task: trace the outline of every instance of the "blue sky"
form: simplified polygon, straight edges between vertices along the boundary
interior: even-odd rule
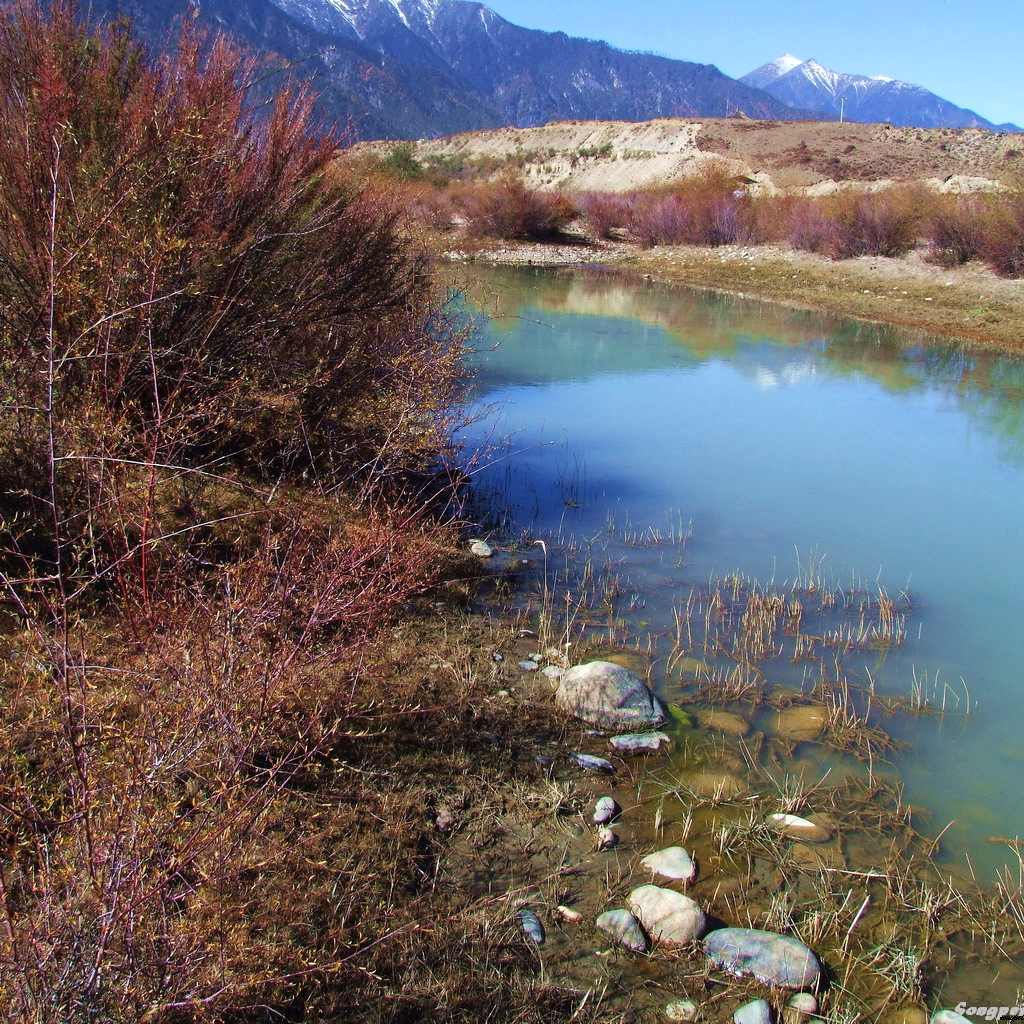
[[[714,64],[735,78],[788,51],[805,59],[813,58],[840,71],[886,75],[921,84],[961,106],[969,107],[998,124],[1009,120],[1024,125],[1024,0],[783,0],[495,0],[485,1],[503,16],[517,24],[607,40],[617,46],[657,52],[672,57]]]

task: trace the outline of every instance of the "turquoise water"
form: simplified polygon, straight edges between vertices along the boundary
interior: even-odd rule
[[[975,707],[971,717],[894,719],[888,727],[911,745],[894,759],[910,802],[929,811],[928,830],[943,837],[943,855],[987,874],[1006,859],[989,838],[1024,834],[1022,666],[1024,658],[1024,362],[919,341],[895,331],[724,297],[629,284],[600,273],[476,270],[459,282],[476,307],[491,313],[476,338],[476,422],[466,433],[470,446],[491,446],[493,462],[478,478],[509,500],[516,526],[546,534],[592,537],[614,521],[664,528],[674,514],[693,524],[685,559],[688,579],[738,570],[764,580],[789,578],[813,552],[825,556],[825,571],[841,582],[854,575],[912,591],[914,604],[906,647],[871,666],[880,690],[907,695],[916,672],[941,679],[962,694],[965,680]],[[672,588],[654,589],[646,596],[645,618],[657,624],[670,618]],[[641,592],[649,566],[642,551],[622,550],[623,568]]]

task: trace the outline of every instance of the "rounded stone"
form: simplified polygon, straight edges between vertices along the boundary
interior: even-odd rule
[[[632,913],[624,909],[618,909],[603,913],[597,918],[596,925],[598,929],[606,933],[619,945],[638,953],[646,953],[649,948],[649,942],[640,923]]]
[[[969,1018],[952,1010],[940,1010],[931,1016],[931,1024],[974,1024]]]
[[[519,662],[519,667],[522,671],[530,673],[538,671],[539,667],[538,663],[536,661],[527,659]]]
[[[596,802],[593,815],[593,820],[596,825],[606,825],[618,818],[621,813],[621,808],[613,798],[609,796],[603,796]]]
[[[806,1024],[806,1019],[817,1014],[819,1007],[816,997],[810,993],[802,992],[796,994],[789,999],[783,1011],[782,1017],[784,1024]]]
[[[822,976],[821,965],[813,951],[798,940],[769,932],[738,928],[727,928],[713,931],[704,940],[705,954],[714,965],[736,976],[750,976],[767,985],[796,990],[811,989],[817,986]]]
[[[695,1021],[698,1015],[698,1009],[697,1004],[690,1000],[679,1000],[666,1005],[664,1013],[666,1019],[673,1022],[690,1022]]]
[[[677,892],[653,885],[645,885],[633,890],[628,897],[629,908],[641,923],[653,940],[671,945],[686,945],[700,938],[706,927],[706,916],[694,900]]]
[[[766,820],[768,825],[775,831],[790,838],[804,842],[815,843],[825,843],[831,840],[832,832],[822,826],[803,818],[790,814],[778,813],[769,815]]]
[[[598,843],[598,847],[601,851],[614,849],[619,844],[619,837],[609,826],[600,826],[597,833]]]
[[[592,755],[580,753],[574,753],[570,755],[573,761],[581,768],[586,771],[595,772],[605,774],[613,774],[615,770],[614,765],[606,759]]]
[[[524,909],[518,912],[518,918],[520,926],[523,932],[530,941],[539,946],[544,944],[546,938],[545,931],[541,922],[536,913],[528,909]]]
[[[648,732],[626,734],[614,737],[610,741],[611,746],[619,753],[628,754],[638,754],[657,753],[662,747],[671,745],[671,738],[662,732]]]
[[[765,1000],[755,1000],[740,1007],[734,1012],[733,1017],[735,1024],[771,1024],[772,1020],[771,1008]]]
[[[688,852],[680,847],[671,847],[644,857],[641,862],[651,873],[673,881],[679,881],[690,885],[697,877],[697,866]]]
[[[698,712],[698,721],[702,728],[741,738],[747,736],[750,730],[750,723],[739,714],[723,710],[715,709],[711,710]]]
[[[654,696],[640,677],[627,669],[612,663],[599,661],[577,666],[566,671],[561,678],[556,693],[556,702],[565,711],[596,727],[610,729],[640,729],[657,727],[665,721],[664,710],[659,700]]]
[[[485,541],[481,539],[472,539],[469,543],[469,550],[475,556],[484,559],[488,559],[492,557],[494,553],[492,547]]]
[[[773,724],[775,733],[781,737],[796,742],[807,742],[816,740],[820,737],[826,726],[828,718],[827,711],[822,707],[812,706],[794,706],[781,711],[775,716]]]

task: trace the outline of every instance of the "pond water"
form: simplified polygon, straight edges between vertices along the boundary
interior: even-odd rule
[[[916,339],[896,331],[726,297],[632,283],[595,271],[460,270],[457,281],[476,310],[486,310],[475,342],[477,419],[466,440],[492,452],[477,478],[502,494],[518,528],[565,537],[594,537],[614,523],[667,530],[670,521],[693,525],[685,556],[688,580],[737,570],[767,582],[792,577],[814,559],[839,582],[855,576],[913,594],[906,645],[862,664],[882,692],[909,696],[915,677],[937,680],[956,714],[894,719],[886,725],[909,745],[892,758],[912,804],[929,811],[928,832],[943,833],[943,857],[987,875],[1006,862],[1007,850],[990,839],[1024,834],[1024,702],[1021,698],[1024,632],[1024,362]],[[615,553],[623,573],[644,597],[643,623],[661,627],[672,618],[673,586],[645,587],[659,571],[645,549],[625,545]],[[964,716],[966,684],[973,714]]]

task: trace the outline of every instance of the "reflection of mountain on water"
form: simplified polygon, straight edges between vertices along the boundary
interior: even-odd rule
[[[592,380],[605,376],[691,369],[711,360],[722,359],[766,389],[794,386],[813,374],[870,379],[888,392],[937,391],[969,410],[974,420],[1000,437],[1006,458],[1024,460],[1024,360],[967,350],[954,344],[920,344],[922,339],[909,332],[724,295],[626,282],[610,274],[523,269],[462,267],[452,282],[491,318],[477,340],[478,394],[509,386]]]

